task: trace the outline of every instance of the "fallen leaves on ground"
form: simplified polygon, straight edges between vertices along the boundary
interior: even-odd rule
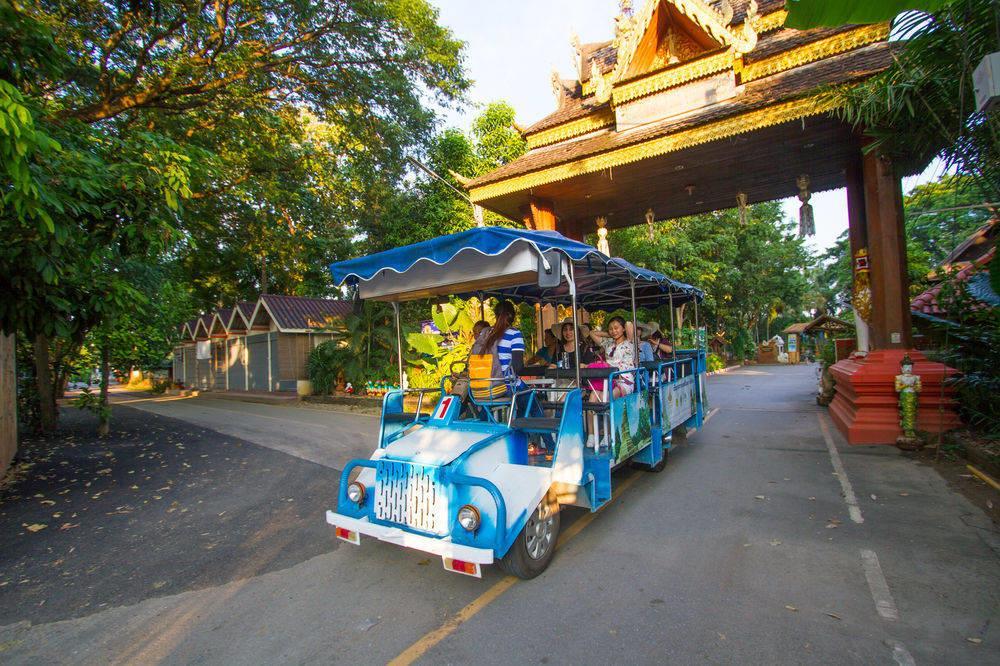
[[[26,524],[22,525],[29,531],[35,533],[47,528],[46,524],[35,523],[30,525]]]

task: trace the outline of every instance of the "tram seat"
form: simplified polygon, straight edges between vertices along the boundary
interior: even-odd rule
[[[583,410],[599,414],[603,414],[608,412],[611,404],[607,402],[584,402],[582,405]]]
[[[400,413],[384,414],[383,418],[386,423],[409,423],[418,420],[419,416],[415,413],[402,412],[404,413]]]
[[[554,410],[561,410],[565,405],[564,401],[559,401],[541,400],[543,401],[538,401],[538,403],[542,409],[547,410],[553,409]]]
[[[533,417],[514,418],[510,427],[529,433],[553,434],[558,432],[561,422],[561,418]]]

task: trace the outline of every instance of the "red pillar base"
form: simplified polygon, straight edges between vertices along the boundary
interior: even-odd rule
[[[921,377],[922,383],[917,420],[917,430],[935,433],[961,427],[953,396],[954,390],[945,386],[942,400],[942,382],[957,371],[943,364],[929,361],[920,351],[892,349],[872,351],[862,358],[848,358],[829,368],[836,382],[834,398],[830,405],[830,416],[850,444],[895,444],[902,431],[899,424],[898,397],[894,388],[894,377],[900,373],[900,362],[906,353],[914,363],[914,373]]]

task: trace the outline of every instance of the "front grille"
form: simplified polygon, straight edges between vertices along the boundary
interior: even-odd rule
[[[400,462],[382,460],[377,462],[374,504],[375,517],[380,520],[405,525],[416,530],[436,534],[448,533],[448,502],[442,486],[437,480],[438,468]]]

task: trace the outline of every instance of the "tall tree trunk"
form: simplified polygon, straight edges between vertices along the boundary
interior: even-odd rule
[[[40,426],[42,432],[53,432],[57,426],[57,416],[55,399],[53,390],[52,377],[49,361],[49,341],[47,335],[39,332],[34,339],[34,356],[36,380],[36,386],[38,394]]]
[[[105,438],[109,433],[110,410],[108,399],[108,393],[110,369],[110,347],[108,341],[105,339],[101,352],[101,378],[100,393],[101,409],[99,412],[98,435]]]

